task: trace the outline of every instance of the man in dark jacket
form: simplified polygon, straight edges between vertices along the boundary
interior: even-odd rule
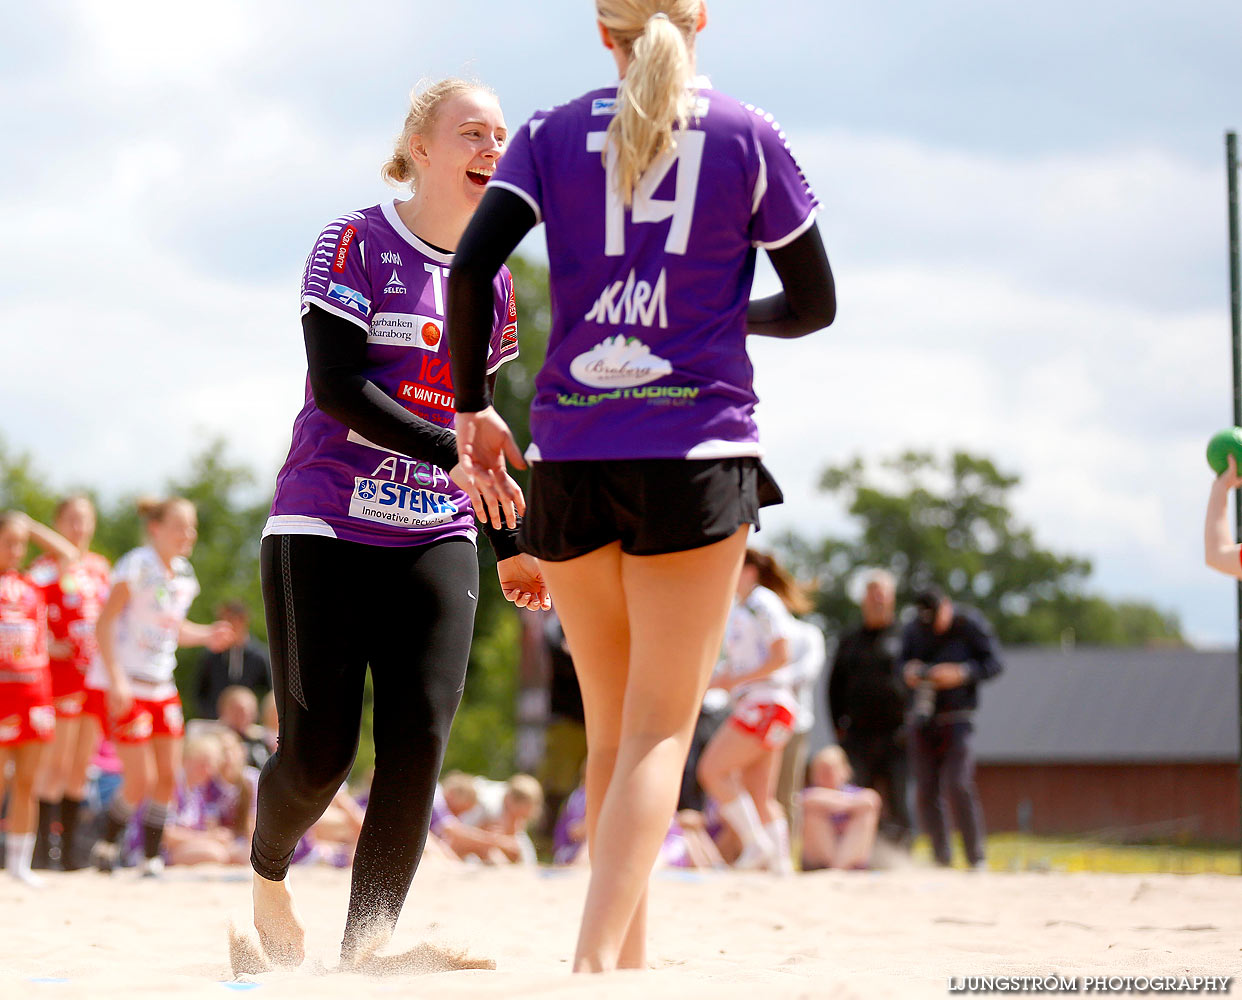
[[[880,833],[895,843],[907,845],[911,836],[907,781],[908,772],[904,718],[906,691],[898,670],[901,641],[895,623],[895,585],[892,575],[880,569],[868,575],[860,605],[863,625],[840,636],[828,686],[828,706],[837,739],[848,758],[857,785],[873,788],[881,795]]]
[[[266,649],[249,633],[249,613],[245,604],[236,600],[224,601],[216,610],[217,617],[230,623],[236,637],[234,645],[220,652],[205,652],[201,660],[197,686],[197,713],[200,718],[217,719],[219,697],[226,688],[239,685],[251,689],[259,699],[272,688],[270,663]]]
[[[936,587],[923,590],[915,599],[916,616],[904,630],[901,655],[902,675],[912,694],[909,724],[910,757],[916,785],[916,799],[920,825],[930,836],[936,861],[945,866],[951,865],[950,834],[943,803],[946,796],[963,838],[966,856],[971,867],[984,867],[984,825],[974,781],[975,762],[971,745],[974,714],[978,705],[977,685],[998,675],[1002,669],[999,647],[990,626],[976,610],[956,606]]]

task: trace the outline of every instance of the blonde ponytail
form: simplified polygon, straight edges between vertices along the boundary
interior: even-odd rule
[[[597,15],[619,47],[629,56],[629,65],[619,87],[616,112],[608,129],[604,156],[615,155],[615,184],[625,204],[630,205],[635,184],[656,158],[676,148],[675,130],[685,128],[694,107],[695,97],[691,89],[694,76],[692,42],[701,11],[701,0],[596,0]]]

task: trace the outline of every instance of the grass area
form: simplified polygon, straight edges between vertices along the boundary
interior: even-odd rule
[[[988,836],[988,868],[994,871],[1053,871],[1068,872],[1214,874],[1242,875],[1242,854],[1237,847],[1188,846],[1177,844],[1124,845],[1096,841],[1038,837],[1012,833]],[[927,838],[919,837],[912,852],[916,858],[930,862],[931,852]],[[959,843],[955,843],[955,862],[960,867],[967,865]]]

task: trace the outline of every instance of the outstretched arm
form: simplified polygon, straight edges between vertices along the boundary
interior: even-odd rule
[[[533,210],[521,197],[498,187],[487,192],[458,245],[449,279],[446,324],[449,338],[452,376],[455,389],[458,460],[468,482],[462,484],[479,512],[512,503],[521,514],[525,503],[507,473],[506,459],[519,469],[526,465],[507,425],[492,406],[485,375],[488,343],[492,327],[492,281],[506,259],[537,221]]]
[[[1205,520],[1205,561],[1209,567],[1230,576],[1242,579],[1242,546],[1235,541],[1228,517],[1228,499],[1231,492],[1242,485],[1242,478],[1239,474],[1234,456],[1229,454],[1227,468],[1213,483],[1210,491]]]
[[[185,647],[206,646],[213,652],[220,652],[234,644],[236,636],[232,625],[222,619],[208,625],[184,621],[180,627],[178,635],[178,644]]]
[[[72,562],[77,559],[81,554],[75,546],[53,529],[27,516],[25,520],[32,541],[64,563]]]

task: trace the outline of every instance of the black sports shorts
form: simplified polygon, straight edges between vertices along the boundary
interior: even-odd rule
[[[711,460],[659,459],[633,460],[539,461],[532,464],[525,517],[517,540],[520,550],[546,561],[566,561],[620,540],[622,551],[631,555],[658,555],[702,547],[731,537],[742,524],[759,525],[759,507],[780,503],[783,498],[770,474],[755,457],[737,457]]]

